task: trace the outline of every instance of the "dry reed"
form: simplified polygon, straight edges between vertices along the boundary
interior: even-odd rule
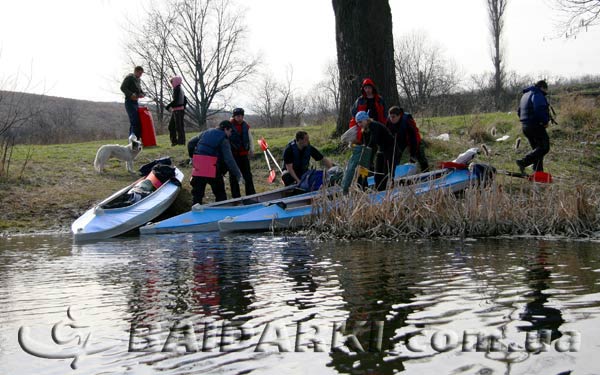
[[[392,197],[388,194],[382,203],[371,204],[366,193],[354,191],[348,196],[339,195],[333,200],[320,200],[315,203],[320,213],[312,218],[310,231],[321,239],[389,239],[435,237],[477,237],[511,235],[546,235],[570,237],[589,237],[600,230],[600,208],[597,189],[580,185],[567,187],[563,185],[524,185],[519,188],[511,185],[501,185],[494,182],[488,187],[471,187],[458,196],[444,191],[435,191],[417,196],[410,189],[399,196]]]

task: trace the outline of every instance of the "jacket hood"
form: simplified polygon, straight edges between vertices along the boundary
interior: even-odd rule
[[[174,76],[176,77],[171,78],[171,84],[173,88],[177,87],[177,86],[181,85],[182,81],[182,78],[178,76]]]
[[[378,92],[376,87],[372,79],[368,78],[365,78],[362,83],[361,87],[361,91],[362,95],[366,97],[366,94],[364,90],[364,86],[368,85],[373,87],[373,93],[375,96],[378,95]]]

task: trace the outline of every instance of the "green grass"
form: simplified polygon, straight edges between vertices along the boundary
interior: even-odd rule
[[[111,160],[103,174],[99,175],[92,169],[96,150],[103,144],[115,143],[124,144],[122,139],[79,143],[39,146],[19,145],[14,148],[8,176],[0,179],[0,232],[33,231],[48,229],[67,229],[71,222],[95,203],[135,180],[137,176],[129,174],[121,161]],[[530,150],[515,113],[491,113],[460,116],[416,119],[428,147],[426,153],[431,165],[453,159],[468,148],[486,144],[491,151],[489,155],[480,155],[479,161],[489,163],[500,169],[515,170],[514,160],[521,157]],[[554,125],[548,129],[551,140],[551,150],[545,161],[546,169],[561,183],[585,183],[596,184],[599,178],[600,152],[600,112],[594,103],[574,99],[563,102],[558,119],[560,126]],[[331,123],[321,126],[274,128],[253,128],[254,139],[264,137],[277,160],[281,163],[283,149],[299,129],[310,133],[311,143],[336,163],[344,166],[350,153],[341,146],[338,139],[331,138],[335,125]],[[188,158],[186,146],[171,147],[167,134],[156,138],[159,146],[145,148],[135,161],[135,168],[160,157],[170,156],[186,175],[182,192],[170,214],[188,211],[192,202],[188,180],[191,171],[186,162]],[[257,191],[265,191],[276,187],[267,183],[268,171],[261,148],[256,144],[256,153],[251,163]],[[434,139],[443,132],[450,135],[449,142]],[[521,147],[515,151],[514,144],[517,137],[522,137]],[[507,184],[525,183],[521,180],[504,178]],[[502,143],[494,140],[508,134],[510,139]],[[491,136],[492,128],[496,128],[496,137]],[[208,190],[207,198],[212,200],[212,193]],[[188,139],[196,134],[188,133]]]

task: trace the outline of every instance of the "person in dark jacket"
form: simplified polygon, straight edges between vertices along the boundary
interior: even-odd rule
[[[193,204],[202,204],[202,200],[204,196],[206,185],[209,184],[215,196],[215,201],[222,201],[227,199],[223,177],[223,174],[228,170],[230,173],[235,175],[240,184],[245,183],[240,171],[236,164],[232,154],[229,139],[233,130],[230,122],[226,120],[221,122],[217,128],[209,129],[203,132],[196,137],[192,138],[188,144],[188,151],[192,160],[193,166],[192,177],[190,181],[192,188]]]
[[[176,76],[171,78],[170,82],[173,88],[173,99],[165,108],[172,111],[171,118],[168,126],[171,143],[171,146],[181,145],[185,145],[184,112],[185,114],[186,98],[182,86],[182,77]]]
[[[358,112],[363,111],[367,113],[369,117],[380,123],[385,124],[387,115],[385,101],[378,93],[377,89],[373,81],[369,78],[365,78],[362,83],[361,88],[361,95],[356,100],[351,111],[352,117],[349,126],[351,128],[357,125],[355,118]],[[357,139],[360,141],[362,137],[362,130],[359,128]]]
[[[139,108],[138,99],[143,98],[145,95],[141,87],[141,81],[140,79],[144,71],[141,66],[136,66],[133,73],[128,74],[123,81],[120,88],[125,96],[125,108],[129,118],[130,126],[129,135],[135,135],[139,141],[141,138],[141,127],[138,109]]]
[[[298,131],[295,136],[295,139],[289,142],[284,150],[283,155],[284,165],[282,179],[285,185],[288,186],[300,183],[303,174],[309,170],[310,160],[311,158],[317,161],[321,161],[326,168],[330,168],[333,167],[333,163],[327,158],[323,156],[321,152],[315,147],[311,145],[308,133],[304,131]]]
[[[393,157],[394,167],[400,163],[403,152],[407,147],[409,151],[410,161],[414,163],[418,162],[420,166],[421,172],[427,172],[429,168],[428,162],[424,152],[424,145],[418,128],[416,122],[411,114],[406,112],[401,108],[397,106],[389,108],[386,126],[391,133],[395,140],[394,152]]]
[[[535,172],[543,172],[543,159],[550,149],[549,137],[546,129],[550,121],[549,103],[546,98],[548,87],[546,81],[541,80],[534,85],[523,90],[523,94],[521,98],[518,110],[518,114],[522,127],[523,134],[525,135],[533,149],[522,159],[515,160],[519,168],[521,173],[525,175],[525,168],[531,164]]]
[[[231,122],[233,130],[230,140],[233,156],[237,165],[241,172],[245,182],[245,196],[252,195],[256,193],[253,180],[250,163],[250,158],[254,157],[254,142],[250,131],[250,127],[244,119],[244,108],[235,108],[232,113]],[[229,176],[231,192],[233,198],[241,197],[240,188],[237,181],[231,173]]]
[[[356,114],[355,119],[362,132],[362,146],[367,147],[371,149],[371,159],[369,162],[369,169],[374,171],[375,188],[379,191],[387,190],[388,176],[390,176],[393,159],[394,139],[390,131],[381,123],[370,118],[366,112],[362,111]],[[363,189],[367,187],[367,176],[360,175],[358,183],[363,187]]]

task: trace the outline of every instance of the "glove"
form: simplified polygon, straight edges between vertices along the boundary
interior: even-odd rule
[[[244,178],[240,176],[238,179],[238,183],[241,185],[245,184],[245,182]]]
[[[169,111],[171,106],[169,105],[171,104],[168,105],[164,108],[168,111]]]

